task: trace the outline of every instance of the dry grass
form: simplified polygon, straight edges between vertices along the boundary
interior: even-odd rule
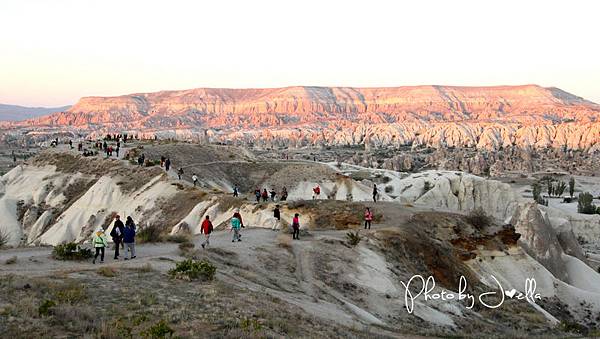
[[[11,265],[17,263],[17,258],[18,257],[14,256],[10,258],[5,261],[6,266],[7,265]]]
[[[288,234],[282,233],[284,232],[279,232],[279,233],[276,238],[278,247],[288,249],[288,250],[291,249],[292,245],[292,237]]]
[[[102,276],[111,278],[117,276],[118,274],[118,272],[116,268],[109,266],[105,266],[100,268],[96,271],[97,274]]]

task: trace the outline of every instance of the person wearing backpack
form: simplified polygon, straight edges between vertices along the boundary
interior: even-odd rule
[[[292,223],[293,233],[293,239],[298,240],[299,240],[299,230],[300,226],[299,221],[299,215],[297,212],[294,216]]]
[[[108,246],[108,241],[104,232],[104,229],[100,226],[93,235],[92,240],[92,244],[95,249],[95,255],[93,260],[93,264],[95,264],[98,256],[100,255],[101,259],[100,263],[104,263],[105,248]]]
[[[369,207],[367,207],[364,214],[364,221],[365,221],[364,225],[364,229],[370,229],[371,227],[371,223],[373,219],[373,214],[370,210]]]
[[[240,231],[241,227],[241,223],[239,219],[235,217],[234,216],[231,220],[231,227],[230,231],[233,231],[234,233],[233,237],[232,242],[235,242],[237,240],[239,243],[241,240]]]
[[[205,238],[205,241],[201,244],[202,248],[205,248],[205,246],[209,246],[209,242],[210,234],[211,234],[213,230],[213,226],[208,215],[206,215],[205,220],[202,222],[201,227],[201,234],[204,234]]]
[[[124,225],[122,221],[120,220],[120,216],[116,215],[115,220],[112,231],[111,230],[110,235],[115,245],[115,251],[114,260],[118,260],[119,256],[119,248],[123,240],[124,232]]]
[[[128,217],[124,227],[123,236],[123,240],[125,247],[125,260],[128,260],[127,256],[130,252],[130,259],[136,258],[135,249],[135,238],[136,232],[135,225],[131,217]]]

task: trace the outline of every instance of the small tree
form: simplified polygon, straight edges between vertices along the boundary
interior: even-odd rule
[[[578,199],[578,211],[579,213],[588,214],[592,214],[596,213],[597,208],[596,207],[593,203],[593,196],[588,192],[584,192],[586,193],[580,193]]]
[[[538,183],[540,182],[536,182],[532,184],[532,188],[533,200],[537,202],[539,202],[541,197],[541,185]]]
[[[548,195],[549,197],[553,195],[553,187],[552,178],[550,177],[545,177],[547,188]]]
[[[569,192],[571,199],[574,195],[575,185],[575,180],[572,176],[569,181]]]
[[[563,181],[560,181],[557,185],[554,190],[555,195],[560,197],[561,196],[562,196],[567,186]]]

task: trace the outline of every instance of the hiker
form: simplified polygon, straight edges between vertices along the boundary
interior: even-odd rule
[[[241,228],[245,228],[242,217],[240,213],[240,209],[238,208],[237,207],[234,213],[233,217],[239,219],[241,227]]]
[[[287,188],[284,186],[282,190],[280,201],[285,201],[287,200],[288,192],[287,193]]]
[[[118,159],[119,156],[119,152],[120,148],[118,145],[116,148],[116,156]]]
[[[262,196],[263,202],[267,202],[268,200],[269,195],[266,189],[267,188],[265,188],[262,193]]]
[[[124,226],[122,221],[120,220],[120,216],[116,215],[115,220],[112,231],[110,232],[110,236],[111,236],[115,245],[115,252],[114,259],[118,261],[119,253],[119,248],[123,239]]]
[[[180,167],[177,172],[178,176],[178,179],[181,180],[182,176],[184,173],[184,172],[183,168]]]
[[[273,231],[277,231],[279,229],[281,220],[280,209],[279,210],[280,205],[276,205],[274,210],[273,213],[274,219],[274,224],[272,228]]]
[[[377,184],[374,184],[373,189],[373,201],[376,202],[377,202],[378,190],[378,189],[376,185]]]
[[[371,212],[369,207],[367,207],[364,214],[364,219],[365,223],[364,224],[364,229],[370,229],[371,227],[371,223],[373,219],[373,213]]]
[[[131,216],[128,216],[126,220],[125,226],[131,226],[135,231],[136,227],[136,226]]]
[[[83,149],[83,143],[79,142],[81,143],[78,143],[78,150],[80,153]]]
[[[198,178],[195,173],[192,176],[193,183],[194,187],[196,187],[198,180]]]
[[[239,189],[237,185],[235,185],[233,191],[233,197],[238,197],[239,195]]]
[[[211,234],[213,230],[213,226],[208,215],[206,215],[205,220],[202,222],[201,227],[201,234],[204,234],[205,238],[205,242],[201,243],[202,248],[204,248],[209,245],[209,241],[210,235]]]
[[[257,203],[261,203],[260,202],[261,193],[259,188],[256,188],[255,193],[255,195]]]
[[[14,151],[13,149],[12,154],[13,162],[16,163],[17,159]]]
[[[106,151],[107,151],[108,147],[108,145],[106,141],[104,141],[103,146],[103,148],[102,149]]]
[[[170,168],[171,164],[170,158],[167,158],[165,161],[165,170],[168,172]]]
[[[240,233],[241,223],[239,219],[235,217],[232,217],[231,222],[231,227],[230,231],[232,230],[234,233],[233,237],[232,242],[235,242],[236,240],[240,243],[241,239]]]
[[[92,241],[93,246],[95,249],[95,255],[93,260],[93,264],[95,264],[98,256],[100,255],[101,259],[100,263],[104,263],[105,248],[108,246],[108,241],[104,232],[104,228],[100,227],[94,233]]]
[[[123,240],[125,247],[125,260],[128,260],[127,256],[130,252],[130,258],[132,259],[136,258],[135,249],[135,238],[136,232],[135,225],[132,218],[128,215],[125,225],[123,233]]]
[[[318,184],[317,186],[313,188],[313,200],[318,199],[319,199],[320,195],[320,187]]]
[[[270,193],[271,201],[273,202],[275,201],[276,193],[275,189],[271,189]]]
[[[292,232],[293,238],[294,239],[299,240],[299,230],[300,226],[299,221],[299,215],[297,212],[294,216],[292,223],[293,233]]]
[[[69,140],[69,143],[70,149],[73,149],[73,144],[72,140]]]
[[[166,160],[164,156],[161,156],[160,161],[160,167],[163,167],[165,163],[165,159]]]

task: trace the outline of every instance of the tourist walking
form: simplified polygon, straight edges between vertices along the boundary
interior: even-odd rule
[[[136,258],[135,246],[135,242],[136,228],[132,218],[128,215],[125,225],[123,233],[123,240],[125,248],[125,260],[128,260],[128,253],[131,259]]]
[[[198,180],[198,178],[195,173],[192,176],[193,183],[194,187],[196,187]]]
[[[233,197],[238,197],[239,195],[239,189],[237,185],[235,185],[233,191]]]
[[[202,222],[201,227],[201,234],[204,234],[205,240],[203,243],[201,243],[202,248],[205,248],[205,246],[209,246],[209,242],[210,234],[211,234],[213,230],[213,226],[208,215],[206,215],[205,220]]]
[[[373,189],[373,201],[376,202],[377,202],[378,193],[378,189],[376,184],[374,184]]]
[[[317,185],[317,186],[313,188],[313,200],[318,199],[319,199],[321,190],[319,185]]]
[[[165,170],[168,172],[170,168],[171,164],[170,158],[167,158],[165,161]]]
[[[288,189],[284,186],[282,190],[281,197],[280,196],[280,201],[286,201],[287,199],[288,194],[287,190]]]
[[[118,261],[119,255],[119,248],[123,240],[124,234],[124,225],[122,221],[120,220],[120,216],[116,215],[115,220],[112,231],[110,232],[110,236],[111,236],[115,246],[115,250],[114,259]]]
[[[299,240],[299,230],[300,226],[299,221],[299,215],[297,212],[294,216],[292,223],[292,227],[293,231],[292,236],[293,234],[293,239]]]
[[[277,194],[275,190],[276,189],[271,189],[270,193],[271,201],[274,202],[275,200],[276,194]]]
[[[367,207],[364,214],[364,229],[370,229],[371,227],[371,223],[373,219],[373,214],[370,210],[369,207]]]
[[[260,202],[261,193],[259,188],[256,188],[255,193],[254,191],[257,203],[261,203]]]
[[[268,202],[268,199],[269,195],[266,189],[267,188],[265,188],[262,193],[262,196],[263,202]]]
[[[95,255],[93,260],[93,264],[95,264],[98,257],[100,254],[100,263],[104,263],[105,248],[108,246],[108,241],[104,232],[104,229],[101,227],[99,227],[94,234],[92,240],[93,247],[95,248]]]
[[[238,242],[241,241],[240,231],[241,225],[241,223],[239,219],[235,217],[234,216],[231,220],[231,227],[230,231],[232,231],[234,232],[232,242],[234,242],[237,240]]]
[[[274,223],[272,229],[273,231],[277,231],[280,227],[281,220],[280,209],[280,205],[276,205],[274,210],[273,213],[274,219]]]
[[[178,170],[178,179],[181,180],[182,176],[184,173],[183,167],[182,169],[181,166]]]
[[[245,228],[242,217],[240,213],[240,209],[238,208],[237,207],[234,213],[233,217],[239,219],[241,227],[241,228]]]

